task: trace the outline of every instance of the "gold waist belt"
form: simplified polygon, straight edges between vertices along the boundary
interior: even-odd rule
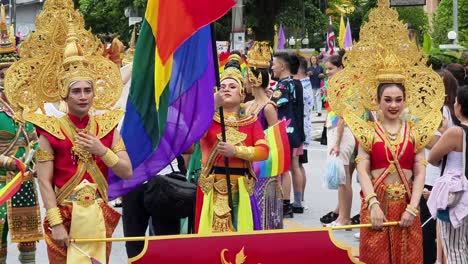
[[[385,194],[388,199],[395,201],[397,201],[405,198],[406,190],[404,185],[400,183],[394,183],[392,184],[388,184],[385,190]]]

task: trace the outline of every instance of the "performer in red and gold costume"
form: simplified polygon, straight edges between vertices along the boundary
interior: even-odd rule
[[[50,26],[59,32],[42,32],[38,26],[38,34],[43,37],[38,39],[33,35],[25,44],[25,55],[31,47],[45,47],[39,41],[48,41],[59,36],[67,41],[46,54],[46,58],[40,57],[43,53],[33,57],[20,60],[12,66],[5,82],[7,90],[18,95],[14,106],[21,110],[24,119],[36,125],[39,136],[39,148],[36,155],[38,181],[46,213],[44,228],[50,263],[91,263],[90,256],[101,263],[108,263],[111,247],[111,243],[70,243],[70,239],[83,238],[100,238],[111,237],[121,215],[108,206],[107,186],[107,177],[109,168],[117,177],[130,178],[132,174],[131,164],[123,142],[116,128],[123,114],[123,111],[112,110],[100,115],[90,114],[90,107],[104,112],[119,99],[122,88],[122,83],[118,67],[110,61],[102,56],[102,51],[94,49],[100,45],[91,33],[84,30],[84,24],[81,16],[74,10],[72,1],[46,2],[45,12],[60,10],[55,16],[38,16],[38,24],[42,25],[43,19],[51,19]],[[44,102],[55,102],[63,99],[68,108],[68,113],[60,118],[47,116],[36,112]],[[57,23],[64,23],[68,27],[62,28],[58,27]],[[44,87],[43,83],[49,83],[51,87]],[[67,35],[63,36],[64,28],[68,31]],[[36,78],[43,81],[36,83]]]
[[[202,169],[199,181],[199,186],[201,190],[197,195],[197,232],[203,234],[210,233],[254,230],[254,226],[261,226],[254,218],[258,219],[258,212],[255,200],[250,198],[253,194],[256,177],[252,167],[252,162],[268,159],[269,149],[265,140],[263,130],[255,115],[246,115],[245,110],[242,105],[245,95],[243,77],[240,71],[240,55],[238,60],[233,60],[227,63],[225,70],[221,76],[221,88],[215,95],[215,105],[224,107],[224,115],[226,127],[226,134],[227,142],[222,142],[220,113],[215,113],[212,125],[200,142],[202,154]],[[226,172],[224,157],[229,157],[229,170],[233,204],[233,208],[229,208]]]
[[[433,70],[426,66],[427,60],[421,50],[408,37],[406,26],[398,20],[398,13],[390,8],[387,0],[378,0],[378,7],[370,13],[369,22],[362,27],[360,40],[344,57],[344,70],[338,72],[330,82],[328,94],[331,108],[344,119],[359,142],[359,152],[356,160],[362,192],[361,223],[371,223],[373,228],[360,230],[360,260],[366,263],[378,264],[391,263],[395,264],[414,263],[422,263],[422,231],[418,207],[424,186],[426,161],[423,149],[429,142],[434,132],[441,124],[442,119],[441,110],[444,100],[442,79]],[[378,112],[374,122],[365,122],[362,118],[366,110]],[[383,222],[399,222],[399,226],[382,227]]]

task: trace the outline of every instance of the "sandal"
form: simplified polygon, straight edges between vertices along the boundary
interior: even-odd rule
[[[351,218],[351,224],[354,225],[360,224],[360,214],[358,214],[354,216]]]
[[[328,213],[320,218],[320,222],[324,224],[328,224],[334,221],[338,218],[339,215],[336,213],[332,211]]]

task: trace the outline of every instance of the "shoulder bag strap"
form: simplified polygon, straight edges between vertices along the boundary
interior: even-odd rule
[[[466,150],[466,144],[468,140],[468,127],[462,124],[461,125],[462,129],[463,128],[464,139],[465,139],[463,142],[463,157],[464,155],[463,164],[463,171],[466,177],[468,178],[468,174],[466,165],[468,162],[468,158]]]

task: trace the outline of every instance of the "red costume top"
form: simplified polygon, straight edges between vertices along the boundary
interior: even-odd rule
[[[28,114],[26,117],[30,122],[35,124],[37,129],[38,134],[44,136],[49,142],[54,152],[54,169],[52,181],[56,188],[57,196],[57,202],[59,203],[69,196],[76,186],[84,180],[98,184],[98,190],[103,200],[107,201],[107,182],[108,168],[100,158],[74,146],[74,139],[79,131],[83,131],[97,136],[101,141],[105,147],[111,148],[114,135],[114,131],[123,113],[120,111],[112,111],[102,115],[94,116],[87,116],[81,119],[69,114],[60,118],[46,116],[38,114]]]
[[[262,127],[255,116],[250,116],[239,120],[231,121],[229,119],[229,113],[226,113],[226,136],[228,142],[236,146],[243,146],[250,148],[249,153],[247,156],[236,155],[229,158],[229,168],[248,168],[252,176],[256,177],[251,168],[252,161],[264,160],[268,158],[269,150]],[[218,113],[216,114],[213,122],[210,128],[200,142],[200,145],[202,153],[202,163],[204,168],[202,172],[210,173],[211,167],[224,167],[224,156],[215,154],[217,144],[221,141],[221,126]]]

